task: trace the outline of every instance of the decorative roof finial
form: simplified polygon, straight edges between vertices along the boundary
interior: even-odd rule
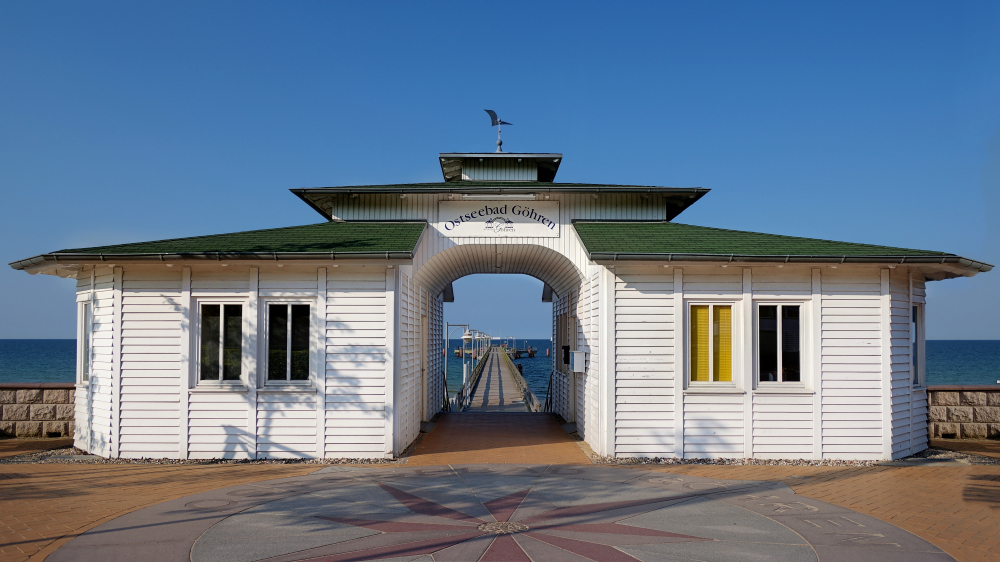
[[[498,140],[496,141],[498,153],[502,152],[501,127],[503,125],[512,125],[512,123],[506,122],[498,118],[496,113],[492,110],[487,109],[483,111],[488,113],[491,118],[491,126],[498,126]]]

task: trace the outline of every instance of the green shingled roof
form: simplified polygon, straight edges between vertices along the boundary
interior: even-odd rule
[[[593,260],[618,259],[712,259],[716,260],[737,259],[754,261],[765,259],[798,258],[793,261],[829,261],[835,259],[846,261],[878,261],[884,258],[908,258],[900,261],[952,261],[959,256],[942,252],[910,249],[722,229],[667,222],[599,222],[575,221],[574,226],[590,256]]]
[[[118,257],[170,257],[175,258],[192,257],[265,258],[269,256],[287,258],[318,256],[341,257],[410,258],[427,224],[422,222],[327,222],[309,225],[115,245],[62,250],[9,264],[16,269],[44,261],[68,261],[73,258]]]

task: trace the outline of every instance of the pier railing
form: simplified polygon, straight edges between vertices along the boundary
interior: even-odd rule
[[[513,362],[510,356],[506,351],[502,351],[501,355],[512,373],[512,376],[526,406],[532,412],[538,412],[542,411],[542,406]]]
[[[468,408],[471,399],[490,354],[494,347],[490,347],[482,354],[469,377],[469,380],[460,388],[455,397],[455,411],[461,412]]]
[[[542,410],[544,412],[553,412],[553,399],[552,395],[554,370],[550,374],[548,385],[546,393],[546,398]]]

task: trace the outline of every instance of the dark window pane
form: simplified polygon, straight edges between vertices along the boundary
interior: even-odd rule
[[[224,314],[225,312],[223,367],[223,380],[232,381],[239,380],[241,374],[242,318],[242,305],[224,305]]]
[[[800,382],[800,321],[799,306],[782,306],[782,382]]]
[[[291,380],[309,380],[309,339],[310,305],[292,305],[292,319],[291,350],[292,355],[291,364]]]
[[[777,306],[759,306],[759,380],[765,382],[774,382],[778,381],[777,328]]]
[[[268,347],[268,380],[279,380],[283,381],[287,379],[287,338],[288,306],[284,304],[271,304],[269,308]]]
[[[203,305],[201,309],[201,331],[200,370],[200,380],[219,380],[219,360],[221,305]]]

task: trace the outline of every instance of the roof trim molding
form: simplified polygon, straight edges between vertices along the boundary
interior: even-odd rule
[[[199,260],[203,261],[242,260],[267,260],[271,261],[328,259],[333,261],[348,259],[389,260],[410,260],[415,255],[413,251],[402,252],[398,251],[378,252],[334,252],[206,252],[170,253],[48,253],[9,263],[10,268],[20,270],[47,262],[59,263],[98,262]]]
[[[874,256],[830,255],[761,255],[715,254],[667,253],[634,253],[588,252],[588,257],[593,261],[656,261],[677,262],[703,261],[721,263],[756,262],[781,263],[852,263],[900,265],[905,264],[956,264],[985,273],[993,269],[992,265],[955,255],[937,256],[900,256],[896,255]]]

